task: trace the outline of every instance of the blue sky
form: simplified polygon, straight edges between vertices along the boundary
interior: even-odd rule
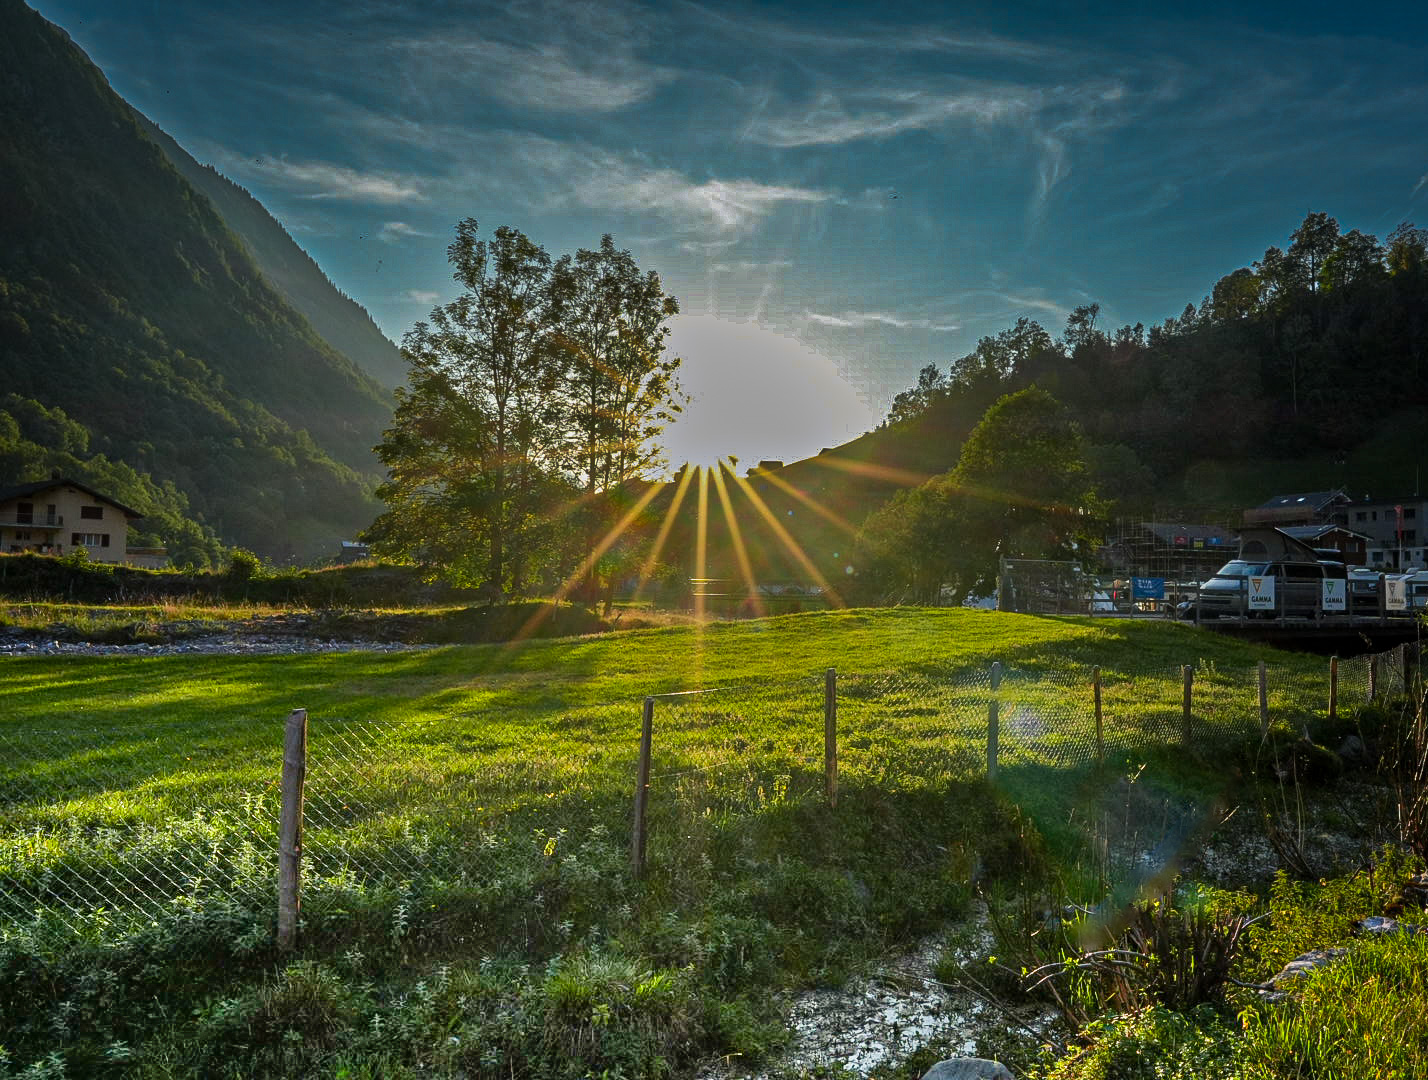
[[[606,231],[663,279],[691,319],[676,337],[711,430],[742,458],[801,456],[858,434],[927,363],[946,364],[1025,314],[1058,333],[1075,305],[1099,301],[1104,325],[1159,322],[1285,237],[1313,209],[1382,238],[1403,219],[1428,225],[1428,5],[693,4],[470,3],[30,0],[88,51],[120,93],[190,150],[251,190],[394,340],[453,290],[444,251],[458,218],[517,226],[556,253],[596,245]],[[781,396],[765,378],[776,369],[825,383],[839,401]],[[722,385],[773,411],[775,430],[727,394],[710,406],[708,388]],[[832,386],[836,370],[863,399]]]

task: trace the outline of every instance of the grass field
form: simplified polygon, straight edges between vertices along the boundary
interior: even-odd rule
[[[420,1067],[482,1075],[561,1072],[554,1063],[578,1045],[584,1067],[651,1075],[705,1051],[757,1053],[778,1041],[764,1006],[769,988],[836,979],[851,964],[958,912],[976,874],[994,880],[1048,860],[1074,863],[1112,777],[1154,764],[1141,840],[1184,829],[1227,779],[1218,750],[1259,736],[1253,667],[1269,661],[1274,719],[1298,724],[1322,709],[1326,666],[1320,658],[1261,650],[1179,625],[951,610],[841,611],[568,639],[382,654],[0,660],[0,907],[0,1027],[18,1063],[35,1064],[57,1044],[74,1075],[345,1075],[395,1075]],[[272,888],[282,719],[296,706],[310,713],[303,950],[297,962],[274,954]],[[711,692],[657,700],[648,876],[637,882],[628,871],[629,820],[642,698],[694,690]],[[836,810],[823,799],[823,670],[838,669],[840,796]],[[991,662],[1001,662],[1002,772],[995,788],[984,781]],[[1105,681],[1107,770],[1095,767],[1089,678],[1098,665]],[[1196,669],[1195,756],[1180,750],[1180,664]],[[385,1050],[357,1030],[377,1016],[415,1025]],[[437,1021],[470,1027],[444,1059],[423,1040]],[[463,972],[462,994],[431,991],[439,970]],[[429,992],[420,1023],[410,1015],[417,985]],[[470,1049],[472,1038],[507,1047],[493,1058]],[[143,1000],[155,1016],[129,1015],[122,1003]],[[87,1008],[96,1015],[88,1027],[66,1018]]]

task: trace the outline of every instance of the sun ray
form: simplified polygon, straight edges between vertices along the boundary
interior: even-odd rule
[[[512,640],[509,647],[523,642],[554,612],[556,608],[586,576],[595,564],[620,538],[645,509],[663,487],[662,483],[650,482],[646,490],[586,556],[555,592],[550,603],[539,607],[525,622]]]
[[[731,471],[732,477],[787,551],[822,589],[833,607],[846,607],[841,597],[769,508],[747,480],[739,477]]]
[[[761,477],[812,511],[851,536],[856,535],[857,529],[847,520],[824,506],[812,497],[773,472],[764,472]]]
[[[931,479],[933,475],[897,467],[867,462],[853,461],[828,455],[820,455],[807,460],[809,464],[831,469],[865,478],[885,481],[902,487],[916,487]]]
[[[888,482],[903,487],[917,487],[934,477],[930,475],[897,467],[865,462],[852,461],[826,456],[809,459],[809,463],[865,478]],[[952,489],[958,493],[1010,505],[1032,506],[1047,509],[1035,500],[1019,497],[983,486],[953,485]]]
[[[731,543],[745,583],[747,598],[757,616],[761,617],[767,615],[767,610],[760,596],[749,557],[737,519],[723,476],[723,470],[719,469],[713,472],[714,483],[729,530]]]
[[[678,513],[694,475],[693,467],[686,466],[681,472],[670,506],[667,510],[650,552],[641,568],[634,592],[634,599],[638,598],[652,576],[677,518]]]
[[[704,590],[708,587],[707,564],[707,535],[709,467],[699,465],[699,473],[694,574],[692,583],[694,587],[693,596],[695,618],[693,671],[694,687],[702,687],[706,608]]]

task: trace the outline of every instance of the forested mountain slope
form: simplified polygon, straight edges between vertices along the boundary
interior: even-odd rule
[[[186,498],[189,516],[212,527],[222,539],[277,557],[318,554],[371,521],[376,463],[370,452],[391,414],[387,392],[323,339],[266,279],[210,202],[180,175],[98,70],[66,36],[18,0],[0,0],[0,229],[0,388],[25,403],[31,417],[56,408],[87,438],[82,453],[119,461]],[[41,423],[15,434],[0,416],[0,453],[1,483],[37,479],[34,446],[53,454]]]
[[[386,388],[404,384],[408,370],[397,346],[384,336],[364,307],[337,289],[314,260],[294,240],[266,208],[245,189],[207,165],[200,164],[172,138],[144,116],[136,113],[142,127],[186,180],[208,198],[229,228],[242,239],[262,273],[298,311],[302,312],[320,336]]]
[[[1345,487],[1356,495],[1412,492],[1428,454],[1428,231],[1404,223],[1382,242],[1319,212],[1309,214],[1283,250],[1272,246],[1261,259],[1222,277],[1203,300],[1157,326],[1101,329],[1096,304],[1075,309],[1058,339],[1029,319],[985,340],[945,372],[927,367],[916,386],[898,397],[885,427],[869,436],[874,456],[918,462],[927,472],[950,468],[970,427],[996,397],[1036,383],[1067,405],[1081,424],[1102,492],[1127,512],[1232,513],[1280,491]]]

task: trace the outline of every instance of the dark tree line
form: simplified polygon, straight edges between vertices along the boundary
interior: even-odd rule
[[[1059,339],[1029,319],[984,340],[944,372],[932,365],[921,371],[917,385],[895,398],[887,426],[930,425],[958,441],[997,397],[1034,384],[1056,396],[1075,416],[1086,439],[1086,457],[1098,488],[1126,511],[1196,501],[1175,485],[1192,463],[1296,459],[1341,460],[1390,426],[1416,425],[1428,401],[1423,359],[1428,348],[1428,230],[1402,224],[1383,241],[1355,229],[1346,232],[1326,213],[1311,213],[1291,235],[1285,248],[1271,247],[1259,261],[1223,276],[1203,300],[1157,326],[1130,325],[1111,330],[1099,326],[1100,306],[1089,304],[1073,311]]]

